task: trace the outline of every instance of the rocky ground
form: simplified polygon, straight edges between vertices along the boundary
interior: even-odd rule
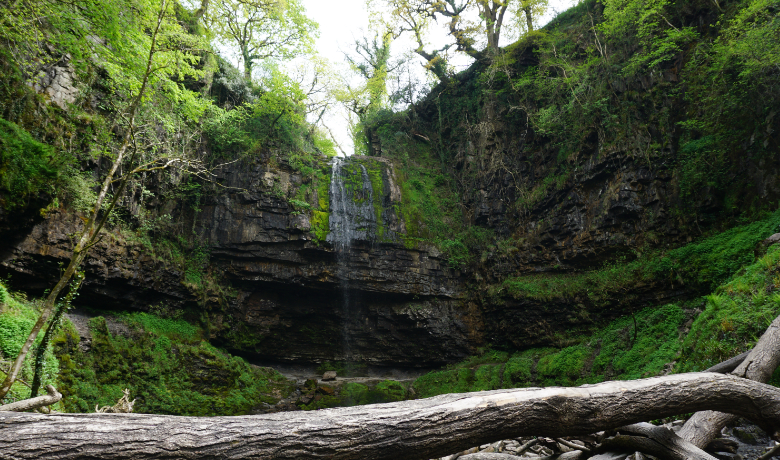
[[[607,452],[599,453],[597,444],[602,433],[574,438],[556,439],[541,437],[527,437],[504,440],[471,448],[459,453],[438,458],[433,460],[493,460],[532,459],[583,460],[587,458],[591,460],[633,460],[656,459],[656,457],[638,452]],[[706,450],[720,460],[754,460],[760,458],[779,443],[772,440],[757,426],[746,420],[741,420],[737,426],[724,428],[722,436],[711,443]],[[682,427],[684,421],[676,421],[663,425],[675,432]],[[576,449],[577,444],[595,453],[588,458],[589,453]],[[780,452],[775,456],[765,458],[780,458]]]

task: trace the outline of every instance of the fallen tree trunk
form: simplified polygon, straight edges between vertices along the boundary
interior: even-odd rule
[[[62,399],[62,395],[51,385],[47,385],[46,389],[47,391],[47,395],[28,399],[15,402],[4,405],[0,405],[0,412],[5,411],[24,411],[36,409],[54,404]]]
[[[773,435],[780,435],[780,389],[732,376],[712,373],[692,373],[629,381],[610,382],[573,388],[535,388],[446,395],[420,400],[308,412],[292,412],[255,416],[201,418],[132,414],[68,414],[0,413],[0,458],[9,459],[199,459],[321,458],[342,459],[424,459],[507,438],[531,435],[555,437],[586,434],[639,422],[705,409],[725,411],[751,419]]]
[[[717,458],[686,441],[667,428],[646,423],[639,423],[619,428],[617,435],[604,440],[601,447],[605,450],[634,451],[638,451],[668,460],[717,460]]]
[[[763,383],[767,383],[780,363],[780,315],[770,325],[754,347],[731,374],[742,378]],[[685,424],[678,434],[683,439],[700,448],[704,448],[713,440],[719,436],[722,429],[736,418],[734,414],[708,410],[695,413]],[[740,356],[726,362],[733,362]]]

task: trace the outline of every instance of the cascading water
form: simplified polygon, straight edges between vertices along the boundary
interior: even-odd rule
[[[330,209],[329,232],[326,240],[333,244],[338,253],[346,253],[354,240],[368,240],[373,236],[377,225],[373,205],[373,191],[370,179],[365,167],[357,162],[353,162],[348,159],[334,158],[332,176],[330,186]]]
[[[334,158],[329,194],[330,204],[329,233],[326,240],[334,246],[337,258],[337,274],[340,280],[340,288],[342,300],[342,337],[343,353],[345,361],[355,361],[356,357],[352,355],[352,349],[349,330],[350,323],[353,319],[352,304],[349,287],[350,266],[350,250],[354,240],[370,240],[376,232],[377,224],[373,206],[373,191],[370,179],[365,167],[357,162],[348,159]]]

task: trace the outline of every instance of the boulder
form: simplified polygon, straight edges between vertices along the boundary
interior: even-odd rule
[[[755,250],[755,254],[756,258],[761,257],[766,254],[769,247],[780,242],[780,233],[776,233],[767,238],[761,242],[757,244]]]

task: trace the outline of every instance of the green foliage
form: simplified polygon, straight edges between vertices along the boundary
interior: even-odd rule
[[[302,406],[303,410],[313,410],[336,407],[347,407],[360,405],[385,403],[399,401],[406,399],[407,395],[407,390],[404,385],[396,381],[385,380],[374,385],[370,385],[354,382],[348,382],[336,390],[337,394],[333,396],[329,395],[322,395],[310,403]]]
[[[142,330],[186,342],[203,338],[201,335],[202,331],[197,327],[181,319],[168,319],[152,314],[140,312],[141,313],[129,313],[122,316],[123,320],[128,324]]]
[[[0,281],[0,376],[4,376],[12,361],[16,358],[29,334],[39,315],[40,304],[26,300],[23,296],[9,293],[5,285]],[[31,353],[25,360],[18,380],[14,384],[3,402],[5,403],[29,398],[31,393],[30,388],[23,383],[31,383],[34,375],[34,360]],[[43,355],[41,381],[43,385],[54,384],[60,369],[50,344]],[[34,347],[38,347],[43,336],[39,336]]]
[[[561,299],[571,299],[578,296],[585,296],[595,303],[606,300],[638,283],[645,283],[654,281],[683,283],[699,289],[709,290],[724,282],[753,260],[753,250],[756,244],[780,229],[780,210],[763,219],[706,237],[682,247],[664,252],[649,252],[632,261],[618,260],[598,270],[575,274],[561,274],[531,275],[508,278],[501,283],[490,288],[491,295],[507,295],[517,298],[525,297],[542,300]]]
[[[56,155],[54,150],[51,146],[38,142],[26,131],[15,124],[0,118],[0,189],[5,191],[4,197],[9,210],[23,205],[29,200],[42,193],[51,194],[62,169],[68,158],[66,155]]]
[[[565,348],[555,353],[545,355],[540,358],[537,364],[537,371],[545,386],[551,386],[556,384],[571,385],[582,377],[584,365],[586,360],[593,353],[587,347],[580,345]]]
[[[618,379],[625,380],[642,378],[658,375],[680,354],[679,329],[686,319],[681,307],[671,304],[659,307],[646,309],[634,316],[621,318],[612,323],[609,328],[596,337],[600,342],[601,348],[593,363],[592,373],[603,375],[603,380]]]
[[[670,304],[665,306],[645,309],[632,316],[621,318],[606,325],[590,337],[573,337],[577,344],[560,349],[539,348],[511,353],[488,350],[481,355],[474,356],[445,370],[432,372],[419,377],[413,385],[422,398],[446,393],[478,391],[531,386],[571,386],[610,380],[626,380],[658,375],[680,354],[681,346],[678,330],[685,318],[682,309],[676,305]]]
[[[274,403],[291,390],[291,385],[281,375],[270,369],[252,367],[241,358],[232,356],[215,348],[200,338],[204,336],[201,330],[180,320],[163,319],[146,313],[135,313],[120,318],[131,328],[130,336],[114,335],[108,330],[106,319],[99,316],[90,320],[92,347],[87,353],[78,348],[78,338],[67,332],[58,337],[55,344],[61,368],[59,389],[64,394],[63,405],[69,412],[92,412],[95,405],[113,405],[121,395],[124,388],[130,389],[132,397],[137,397],[136,412],[182,415],[236,415],[247,414],[263,403]]]
[[[605,0],[604,5],[605,21],[599,25],[599,29],[617,46],[627,51],[640,47],[639,53],[635,51],[624,67],[623,72],[629,74],[648,68],[655,68],[672,59],[687,44],[696,40],[698,36],[692,27],[675,27],[668,18],[674,18],[671,13],[673,3],[666,0],[639,1],[635,0]]]
[[[249,81],[256,63],[273,59],[283,62],[311,51],[314,38],[317,34],[318,24],[305,16],[305,10],[300,0],[289,0],[279,3],[273,3],[260,0],[224,0],[211,5],[207,12],[209,24],[213,32],[220,40],[222,46],[233,49],[238,48],[238,54],[243,62],[245,76]]]
[[[206,286],[206,275],[205,271],[209,260],[209,251],[207,247],[202,245],[196,245],[189,255],[185,260],[184,282],[198,289],[203,290]]]
[[[747,267],[729,282],[721,286],[705,299],[705,310],[697,317],[683,343],[683,353],[677,368],[679,372],[699,371],[752,348],[767,327],[780,313],[780,295],[776,290],[780,284],[780,247],[774,245],[768,253],[755,263]]]

